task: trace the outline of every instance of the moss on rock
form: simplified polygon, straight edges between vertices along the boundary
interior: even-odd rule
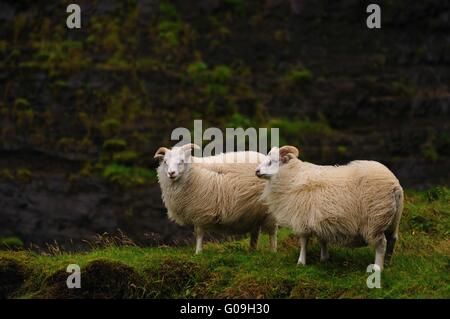
[[[14,259],[1,257],[0,260],[0,299],[8,298],[9,297],[22,286],[26,279],[28,271],[26,266]]]
[[[143,294],[144,280],[133,268],[122,263],[108,260],[99,259],[91,262],[81,269],[81,288],[75,288],[71,289],[67,288],[66,280],[69,275],[64,268],[49,276],[45,281],[43,289],[38,293],[38,297],[45,298],[56,299],[111,299],[134,298],[138,297]]]
[[[208,270],[197,263],[187,260],[181,259],[167,258],[155,268],[147,269],[146,272],[148,283],[146,290],[147,291],[146,296],[152,298],[170,298],[191,297],[195,297],[190,291],[197,291],[193,287],[202,283],[208,275]]]

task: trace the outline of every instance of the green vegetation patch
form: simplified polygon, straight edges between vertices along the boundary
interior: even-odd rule
[[[5,238],[0,238],[0,249],[18,249],[23,248],[24,244],[20,238],[16,237],[3,237]]]
[[[103,177],[109,181],[118,185],[126,187],[143,185],[149,183],[156,181],[156,172],[153,170],[137,167],[131,167],[115,163],[113,163],[105,167],[103,171]]]
[[[289,71],[282,77],[281,82],[282,86],[285,88],[300,89],[311,84],[313,81],[313,76],[312,72],[308,69],[304,68],[299,68],[301,69],[296,69]]]
[[[124,150],[127,146],[127,142],[125,140],[117,138],[113,139],[110,139],[105,141],[103,145],[103,149],[107,151],[120,151]]]
[[[270,120],[268,124],[268,128],[279,128],[280,134],[280,144],[304,145],[307,140],[311,137],[331,138],[335,135],[337,135],[337,131],[330,127],[326,121],[322,120],[318,121],[314,121],[307,119],[295,119],[279,118],[275,118]]]

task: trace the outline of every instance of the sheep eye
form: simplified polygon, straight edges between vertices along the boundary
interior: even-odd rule
[[[272,165],[272,161],[270,160],[268,165],[270,165],[268,166]]]

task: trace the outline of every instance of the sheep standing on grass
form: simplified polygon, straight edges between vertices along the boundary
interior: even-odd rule
[[[344,166],[321,166],[301,161],[297,158],[299,154],[298,149],[292,146],[285,146],[280,148],[273,148],[265,159],[256,170],[256,176],[269,179],[262,198],[269,204],[269,213],[273,215],[280,226],[286,226],[292,228],[295,233],[299,235],[301,248],[298,264],[306,264],[306,251],[308,239],[313,235],[318,236],[321,246],[321,261],[326,260],[329,256],[327,248],[328,243],[357,247],[369,244],[375,247],[375,264],[383,268],[385,253],[387,263],[391,258],[398,235],[398,229],[403,207],[403,190],[394,174],[380,163],[373,161],[354,161]]]
[[[255,177],[254,171],[265,155],[254,152],[248,152],[226,153],[215,156],[201,158],[191,156],[191,150],[199,147],[193,143],[180,147],[174,147],[170,150],[164,147],[159,148],[154,157],[161,161],[157,171],[159,183],[162,191],[162,199],[168,211],[168,215],[170,219],[181,225],[194,225],[196,237],[196,254],[201,252],[204,233],[208,231],[215,231],[230,234],[241,234],[250,233],[250,248],[256,250],[261,229],[269,234],[271,251],[276,251],[277,237],[277,227],[274,220],[267,212],[268,208],[260,199],[265,186],[265,182]]]

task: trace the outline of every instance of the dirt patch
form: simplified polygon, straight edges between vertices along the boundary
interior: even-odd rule
[[[45,298],[56,299],[114,299],[131,298],[137,298],[143,295],[145,283],[142,277],[132,268],[122,263],[108,260],[95,260],[90,263],[81,269],[81,288],[68,289],[66,282],[68,274],[64,268],[53,274],[45,280],[44,287],[37,297]]]
[[[26,279],[28,271],[26,267],[22,264],[16,260],[8,258],[0,258],[0,299],[4,299],[9,297],[22,286]]]
[[[209,276],[209,272],[207,268],[192,261],[180,259],[166,258],[157,268],[146,269],[146,274],[148,282],[146,289],[146,297],[153,298],[173,298],[196,297],[194,291],[198,291],[194,288],[200,284]]]

